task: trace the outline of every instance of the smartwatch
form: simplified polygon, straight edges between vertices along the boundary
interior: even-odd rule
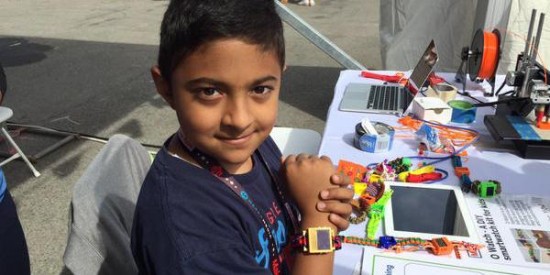
[[[295,248],[300,249],[302,252],[310,254],[320,254],[329,253],[334,251],[340,249],[342,245],[340,236],[336,236],[333,229],[329,227],[311,227],[306,230],[302,231],[302,234],[294,237],[292,241],[292,247]]]

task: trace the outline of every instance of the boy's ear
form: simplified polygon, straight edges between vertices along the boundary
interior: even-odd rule
[[[162,75],[160,69],[157,64],[151,68],[151,74],[155,84],[157,92],[161,95],[168,104],[174,109],[174,100],[173,95],[171,91],[170,86]]]

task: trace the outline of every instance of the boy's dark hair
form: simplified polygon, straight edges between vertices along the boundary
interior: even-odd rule
[[[275,50],[281,66],[284,66],[285,52],[282,22],[275,9],[274,0],[172,0],[169,5],[162,21],[161,28],[158,63],[162,76],[170,85],[172,73],[181,61],[203,45],[221,39],[239,39],[248,43],[261,46],[266,51]]]

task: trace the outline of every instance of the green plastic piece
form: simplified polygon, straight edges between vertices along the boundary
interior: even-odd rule
[[[368,239],[374,239],[380,222],[383,219],[385,206],[393,194],[393,190],[389,189],[391,190],[386,191],[382,197],[372,205],[368,215],[369,216],[369,220],[367,224],[366,233]]]
[[[412,162],[410,158],[404,157],[402,159],[402,164],[410,167],[412,166]]]

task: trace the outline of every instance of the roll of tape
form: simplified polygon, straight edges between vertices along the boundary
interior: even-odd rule
[[[457,123],[471,123],[475,121],[476,113],[476,107],[471,103],[466,101],[460,100],[452,100],[447,103],[452,109],[451,121]]]
[[[438,97],[447,103],[448,102],[455,99],[457,93],[457,89],[455,86],[445,83],[440,83],[438,84],[437,84],[433,87]]]
[[[356,131],[354,141],[356,147],[361,150],[367,152],[373,153],[386,152],[390,150],[392,146],[395,133],[395,130],[390,126],[386,124],[379,122],[372,122],[372,126],[376,131],[376,133],[370,133],[363,127],[362,123],[358,123],[355,128]]]

